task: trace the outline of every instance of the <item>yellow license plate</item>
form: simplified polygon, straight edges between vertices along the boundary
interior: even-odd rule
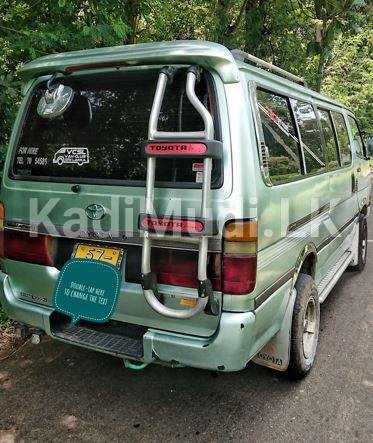
[[[123,250],[119,248],[110,248],[93,245],[85,244],[78,244],[75,248],[72,257],[80,259],[92,259],[101,261],[109,263],[119,268],[122,261],[123,255]]]

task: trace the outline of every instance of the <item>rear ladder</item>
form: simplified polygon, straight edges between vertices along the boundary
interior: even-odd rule
[[[158,131],[158,121],[167,84],[172,82],[177,68],[167,66],[161,69],[158,80],[150,117],[148,132],[148,141],[145,145],[143,151],[147,159],[146,193],[145,198],[145,213],[139,215],[139,228],[144,231],[143,236],[141,271],[141,279],[144,296],[151,308],[163,316],[181,319],[188,319],[204,311],[214,315],[219,315],[220,307],[214,298],[212,285],[207,275],[208,238],[216,233],[216,228],[209,215],[212,163],[212,158],[221,158],[222,152],[222,146],[221,142],[214,140],[214,125],[212,116],[196,95],[195,86],[200,81],[201,71],[198,66],[192,66],[187,69],[186,93],[190,102],[204,121],[204,130],[191,132],[164,132]],[[154,194],[156,161],[157,157],[168,158],[190,157],[203,159],[203,175],[201,209],[201,216],[192,220],[185,217],[164,216],[158,217],[154,209]],[[195,306],[187,309],[176,309],[168,307],[163,304],[163,296],[158,292],[156,276],[151,270],[151,254],[152,242],[166,239],[172,241],[182,241],[198,245],[198,297]],[[174,226],[178,226],[176,236]]]

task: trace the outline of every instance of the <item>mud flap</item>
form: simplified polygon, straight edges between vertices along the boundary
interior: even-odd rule
[[[353,253],[351,261],[349,265],[350,266],[355,266],[358,264],[359,256],[359,221],[355,226],[353,231],[351,235],[352,235],[352,242],[350,247],[349,250]]]
[[[290,349],[291,331],[293,310],[296,296],[296,290],[294,287],[290,295],[283,321],[280,329],[277,333],[258,353],[252,360],[256,364],[264,366],[280,371],[284,371],[288,368],[290,355]]]

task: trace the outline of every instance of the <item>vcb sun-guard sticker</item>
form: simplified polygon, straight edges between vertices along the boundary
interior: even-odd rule
[[[83,164],[89,164],[89,152],[88,148],[84,147],[65,147],[61,148],[54,154],[53,163],[61,166],[65,164],[76,164],[81,167]]]

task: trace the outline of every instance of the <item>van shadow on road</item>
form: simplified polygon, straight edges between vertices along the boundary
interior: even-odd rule
[[[317,362],[312,372],[305,380],[297,382],[288,381],[282,374],[251,364],[242,372],[217,374],[191,368],[175,369],[152,365],[139,373],[126,369],[120,359],[67,345],[46,338],[39,346],[28,345],[15,356],[0,365],[0,403],[7,406],[0,413],[0,428],[5,436],[10,435],[26,441],[61,441],[67,439],[89,441],[155,441],[162,438],[166,441],[184,440],[223,441],[240,439],[246,441],[314,440],[314,434],[323,439],[350,441],[364,441],[371,431],[372,395],[373,378],[371,359],[366,355],[373,352],[370,331],[372,327],[370,285],[373,265],[369,265],[363,274],[346,273],[321,308],[321,331]]]

